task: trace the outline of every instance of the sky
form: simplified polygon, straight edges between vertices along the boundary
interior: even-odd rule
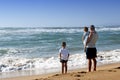
[[[120,0],[0,0],[0,27],[74,27],[87,26],[92,24],[97,25],[120,25]]]

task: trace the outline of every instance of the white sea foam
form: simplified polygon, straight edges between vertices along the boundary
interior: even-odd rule
[[[53,69],[60,70],[61,65],[59,61],[59,58],[58,57],[42,58],[36,58],[30,59],[15,57],[7,57],[9,56],[2,58],[0,60],[1,61],[0,64],[0,72],[9,72],[13,71],[26,70],[34,70],[38,69],[42,71],[47,70]],[[98,55],[97,62],[98,60],[98,65],[107,64],[113,63],[120,62],[120,49],[115,50],[102,52],[99,52]],[[82,54],[77,54],[71,55],[69,59],[68,64],[69,69],[81,68],[86,67],[87,67],[87,61],[84,53]]]
[[[120,31],[120,27],[109,27],[111,28],[107,27],[102,27],[98,29],[95,30],[100,31]]]
[[[83,28],[24,28],[18,29],[20,28],[16,29],[12,29],[14,30],[8,29],[0,29],[0,35],[5,34],[3,35],[7,35],[10,34],[8,35],[12,34],[16,35],[17,34],[22,34],[20,33],[24,34],[28,34],[30,35],[33,34],[46,32],[49,33],[53,32],[51,33],[57,33],[55,32],[59,33],[57,32],[62,33],[70,33],[83,32]],[[96,27],[96,30],[99,31],[120,31],[120,27]]]
[[[34,34],[41,33],[45,32],[46,34],[46,32],[49,33],[53,32],[52,33],[60,32],[58,33],[69,33],[82,32],[84,30],[78,29],[73,29],[75,28],[71,29],[41,29],[37,28],[39,29],[26,29],[14,30],[10,31],[12,30],[0,30],[0,34],[2,35],[3,34],[7,34],[5,35],[10,34],[14,34],[14,35],[18,34],[22,34],[20,33],[25,34],[31,34],[29,35]]]

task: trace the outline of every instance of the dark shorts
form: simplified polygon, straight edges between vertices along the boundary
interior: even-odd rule
[[[69,60],[64,60],[60,59],[60,62],[63,63],[67,63],[68,61]]]
[[[86,48],[86,58],[88,59],[92,59],[97,57],[97,49],[95,48]]]

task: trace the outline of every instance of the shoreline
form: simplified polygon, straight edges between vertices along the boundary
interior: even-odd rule
[[[82,79],[85,80],[89,80],[87,79],[86,78],[88,76],[91,76],[89,77],[92,78],[94,78],[94,77],[95,75],[98,76],[99,75],[100,77],[100,72],[102,76],[103,75],[109,76],[110,75],[114,80],[114,76],[111,76],[111,74],[115,74],[116,72],[116,76],[118,74],[119,76],[120,72],[120,68],[119,70],[120,66],[120,63],[112,63],[110,64],[106,64],[98,66],[97,67],[97,71],[93,72],[86,72],[87,70],[87,68],[76,69],[72,70],[68,70],[68,74],[63,75],[59,72],[55,72],[46,74],[35,75],[25,76],[14,77],[8,78],[3,78],[0,80],[54,80],[59,80],[59,79],[62,80],[69,78],[71,79],[69,80],[75,80],[72,78],[76,78],[77,76],[77,78],[81,78],[81,79],[76,79],[79,80],[80,80],[83,78],[85,78],[85,79]],[[84,76],[84,77],[80,77],[80,75],[83,75],[84,73]],[[106,79],[107,80],[110,80],[108,79],[107,78],[106,76]],[[57,78],[55,77],[59,78],[57,79],[55,79]],[[63,77],[63,79],[60,78]],[[116,78],[115,78],[116,80],[118,79]],[[97,80],[99,79],[95,79],[96,80]],[[93,73],[94,75],[92,75]],[[75,75],[73,76],[71,75]],[[97,78],[96,76],[95,78],[96,78]],[[85,75],[88,75],[86,76]],[[90,79],[91,80],[93,79]],[[76,77],[75,76],[76,75]]]

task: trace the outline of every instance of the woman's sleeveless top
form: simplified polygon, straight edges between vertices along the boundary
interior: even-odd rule
[[[87,48],[95,48],[95,45],[98,38],[98,36],[97,32],[94,32],[91,39],[89,43],[87,43]]]

